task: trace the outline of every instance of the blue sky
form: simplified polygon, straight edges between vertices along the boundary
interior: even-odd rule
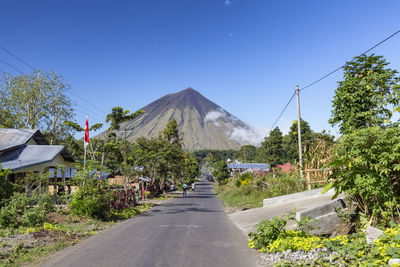
[[[46,70],[52,69],[63,76],[72,87],[72,92],[98,107],[93,108],[74,95],[69,95],[77,104],[77,121],[84,123],[85,113],[89,114],[90,123],[102,122],[112,107],[119,106],[134,111],[164,95],[191,87],[244,121],[268,131],[292,94],[297,83],[301,87],[317,79],[343,64],[399,29],[400,25],[399,15],[400,1],[380,0],[306,0],[302,1],[240,0],[187,0],[77,1],[3,0],[1,10],[0,22],[2,26],[0,44],[35,67]],[[302,117],[310,123],[312,129],[318,131],[326,129],[337,135],[337,130],[330,127],[328,121],[331,111],[331,103],[337,83],[343,77],[340,71],[301,93]],[[373,50],[375,54],[384,55],[394,69],[400,70],[400,34]],[[296,117],[296,102],[293,101],[278,124],[285,132]],[[0,58],[25,72],[30,72],[29,68],[0,50]],[[0,71],[16,72],[0,62]]]

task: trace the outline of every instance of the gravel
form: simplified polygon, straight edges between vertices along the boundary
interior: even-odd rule
[[[262,266],[274,266],[274,264],[283,260],[288,261],[288,266],[290,266],[290,262],[292,263],[309,262],[317,259],[326,258],[330,259],[336,254],[338,253],[334,252],[327,254],[327,248],[317,248],[307,252],[299,250],[300,251],[293,252],[290,250],[283,252],[279,252],[274,254],[264,253],[258,253],[258,256],[261,260]],[[340,264],[337,265],[340,266]]]

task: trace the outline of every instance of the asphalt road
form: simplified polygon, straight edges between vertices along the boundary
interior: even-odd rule
[[[247,246],[247,239],[233,224],[228,217],[220,201],[212,191],[212,184],[203,179],[197,186],[196,193],[193,197],[189,191],[187,197],[169,200],[134,218],[114,226],[74,246],[61,251],[53,256],[44,266],[134,266],[143,266],[147,267],[158,266],[218,266],[231,267],[242,266],[249,267],[256,266],[253,252]]]

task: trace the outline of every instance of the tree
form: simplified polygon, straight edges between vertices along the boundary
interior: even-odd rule
[[[219,184],[226,184],[229,179],[230,175],[228,171],[228,169],[227,165],[225,161],[221,160],[221,161],[216,162],[214,171],[212,173],[213,176],[215,177]]]
[[[256,147],[252,145],[243,145],[237,153],[237,157],[240,161],[245,162],[254,162],[256,158]]]
[[[189,172],[184,173],[184,168],[186,167],[191,168],[190,164],[191,160],[185,157],[182,147],[182,138],[179,132],[177,121],[173,118],[167,125],[165,129],[162,132],[160,137],[164,140],[170,144],[165,146],[165,156],[167,157],[168,169],[168,174],[172,176],[175,182],[179,179],[179,175],[184,177],[187,175],[191,176],[191,173]],[[184,167],[185,163],[189,164]],[[165,176],[164,179],[165,182]]]
[[[168,141],[173,145],[180,147],[182,147],[182,137],[180,136],[177,121],[174,119],[172,119],[167,125],[165,129],[162,132],[162,137]]]
[[[350,134],[345,135],[339,139],[339,144],[335,147],[334,158],[329,165],[334,173],[330,176],[335,179],[332,185],[336,190],[336,195],[344,192],[349,200],[357,207],[356,212],[360,211],[366,215],[367,219],[375,223],[380,221],[386,224],[400,215],[400,163],[400,127],[389,127],[383,129],[379,127],[372,127],[356,130]]]
[[[298,131],[297,120],[295,120],[292,125],[287,135],[283,137],[282,142],[282,146],[285,153],[285,161],[289,161],[289,162],[293,163],[297,162],[299,158],[298,155]],[[309,123],[301,119],[301,128],[302,142],[304,143],[308,143],[312,139],[313,133],[310,128]]]
[[[283,164],[285,160],[284,159],[284,152],[282,146],[282,133],[279,128],[279,127],[274,128],[270,133],[261,144],[262,148],[264,149],[263,154],[265,157],[265,161],[271,165],[273,167],[274,167],[279,164]]]
[[[110,122],[110,127],[107,129],[105,139],[105,145],[107,145],[113,131],[119,131],[120,129],[121,124],[130,120],[133,120],[145,112],[141,110],[139,110],[133,113],[129,114],[131,112],[128,110],[124,110],[123,108],[119,107],[114,107],[111,112],[106,117],[106,122]],[[105,153],[104,149],[103,151],[101,161],[102,166],[104,163]],[[126,165],[126,150],[125,153],[125,158],[124,162]]]
[[[194,182],[196,178],[200,175],[200,165],[196,158],[191,154],[189,152],[185,152],[184,155],[183,168],[183,182],[186,183],[190,184]]]
[[[9,117],[6,127],[17,128],[36,128],[44,117],[46,112],[45,110],[46,102],[46,82],[42,71],[30,74],[24,74],[17,76],[13,76],[10,74],[5,74],[2,78],[1,90],[2,92],[1,104],[2,108],[2,113]]]
[[[109,130],[111,131],[115,130],[119,131],[120,129],[121,124],[127,121],[135,119],[135,118],[144,113],[144,111],[140,110],[139,110],[134,113],[128,114],[131,112],[128,110],[123,110],[123,108],[119,107],[114,107],[113,109],[112,107],[112,112],[106,116],[106,122],[110,122],[111,126],[110,124]]]
[[[4,75],[0,82],[0,115],[2,127],[19,128],[40,128],[44,129],[45,133],[49,138],[51,144],[55,143],[58,138],[67,133],[63,124],[63,121],[73,118],[73,111],[72,102],[69,97],[64,94],[69,87],[65,82],[62,76],[58,75],[52,71],[46,73],[40,70],[29,74],[24,74],[17,76],[9,74]]]
[[[169,167],[173,166],[168,163],[168,161],[171,156],[172,151],[171,149],[172,147],[170,143],[160,137],[148,139],[143,137],[137,139],[134,148],[134,158],[136,165],[143,168],[142,174],[148,176],[151,180],[151,184],[157,184],[161,185],[166,176],[170,170]]]
[[[332,126],[338,125],[341,133],[346,134],[358,129],[376,126],[381,127],[389,123],[392,116],[391,107],[399,105],[400,97],[400,93],[399,76],[397,76],[397,71],[386,67],[389,63],[381,56],[376,56],[373,54],[369,56],[364,55],[356,57],[344,66],[344,80],[339,82],[335,94],[333,105],[332,116],[329,121]]]
[[[47,98],[45,110],[46,110],[45,117],[46,131],[50,138],[50,144],[54,144],[58,138],[66,132],[64,127],[63,122],[73,117],[74,113],[72,107],[72,103],[70,99],[66,97],[65,92],[69,87],[64,81],[64,79],[62,76],[58,75],[52,71],[51,71],[45,75],[46,81],[46,92]]]

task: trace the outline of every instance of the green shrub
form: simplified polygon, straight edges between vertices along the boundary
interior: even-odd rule
[[[253,243],[253,248],[260,249],[267,246],[276,240],[285,232],[284,228],[289,217],[275,217],[270,220],[269,219],[265,219],[259,222],[256,226],[256,232],[249,233],[249,237],[250,237]]]
[[[1,208],[0,213],[0,225],[3,227],[16,227],[21,224],[22,220],[22,216],[27,209],[31,206],[32,202],[33,201],[29,198],[28,198],[26,194],[20,193],[14,193],[13,197],[7,202],[5,206]]]
[[[0,213],[0,226],[4,227],[8,227],[15,228],[22,225],[28,227],[34,227],[39,225],[44,222],[45,216],[48,212],[55,211],[55,205],[53,200],[48,194],[44,195],[40,195],[33,198],[28,197],[25,193],[14,193],[13,197],[7,202],[5,206],[1,208]]]
[[[0,226],[5,227],[3,228],[11,227],[15,228],[18,224],[18,213],[8,207],[2,207],[0,211]]]
[[[28,194],[22,193],[14,193],[14,194],[11,198],[7,203],[6,206],[16,211],[20,214],[21,214],[28,208],[33,204],[33,200],[26,195]]]
[[[44,222],[45,216],[45,215],[44,211],[36,208],[34,209],[30,209],[25,211],[22,215],[22,225],[28,227],[35,227],[40,225]]]
[[[235,181],[235,185],[236,187],[240,187],[241,185],[241,181],[239,179]]]
[[[56,211],[56,205],[53,196],[47,193],[46,194],[42,194],[36,197],[37,204],[40,210],[44,211],[46,214],[52,212]]]
[[[87,179],[83,185],[79,186],[78,191],[74,194],[70,203],[70,209],[72,213],[80,216],[91,217],[101,219],[109,219],[111,215],[110,208],[110,202],[112,199],[111,190],[106,188],[105,182],[100,181],[92,179]]]
[[[261,252],[273,253],[282,252],[289,250],[293,252],[300,250],[305,252],[318,248],[326,247],[326,250],[310,261],[302,261],[296,262],[286,261],[275,266],[386,266],[389,259],[400,257],[400,224],[392,224],[392,228],[387,228],[384,232],[375,242],[373,246],[368,244],[364,233],[358,233],[345,236],[341,235],[333,238],[312,236],[301,230],[284,230],[283,227],[287,219],[292,219],[291,215],[281,218],[274,218],[271,220],[263,220],[256,226],[257,231],[248,235],[252,238],[249,242],[249,247],[257,249]],[[303,226],[313,222],[309,219],[303,220],[297,223]]]
[[[14,192],[18,191],[19,187],[18,185],[12,183],[6,179],[7,175],[11,173],[8,169],[3,170],[1,167],[1,163],[0,165],[0,205],[3,206],[6,200],[7,201],[12,196]]]
[[[400,128],[396,127],[383,129],[377,127],[355,130],[353,133],[342,136],[334,154],[334,159],[329,165],[333,171],[331,178],[336,178],[332,185],[336,190],[336,194],[344,192],[355,205],[358,210],[365,214],[367,218],[387,225],[389,221],[398,215],[400,196]]]

